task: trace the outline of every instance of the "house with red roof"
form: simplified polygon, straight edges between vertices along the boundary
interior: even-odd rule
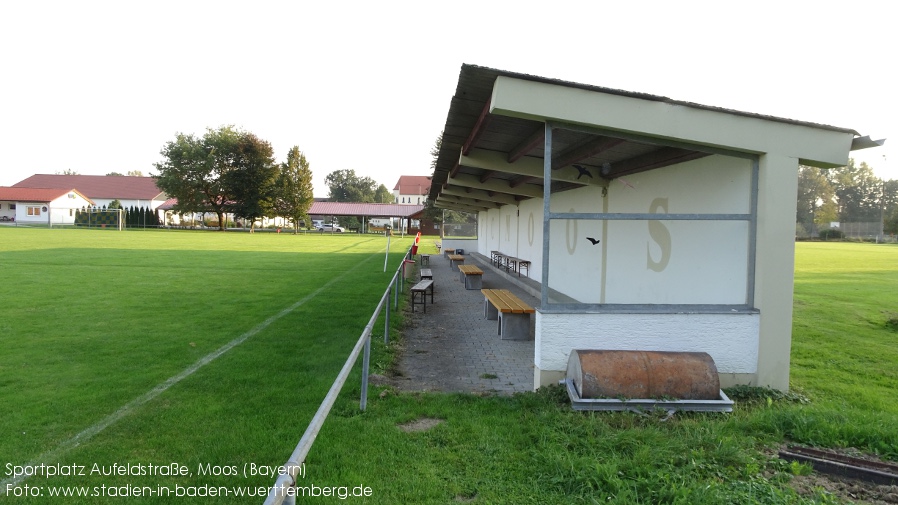
[[[402,175],[394,187],[393,192],[395,199],[395,203],[401,204],[424,205],[430,192],[431,180],[432,176],[424,176]]]
[[[95,205],[95,202],[74,188],[68,189],[36,188],[0,187],[0,222],[13,222],[21,224],[39,224],[46,225],[67,224],[74,224],[76,211],[84,207]]]
[[[13,185],[16,188],[74,188],[91,200],[99,207],[108,206],[112,201],[117,200],[126,208],[133,207],[139,208],[148,207],[154,210],[166,201],[166,195],[157,187],[154,177],[80,175],[64,175],[36,174]]]

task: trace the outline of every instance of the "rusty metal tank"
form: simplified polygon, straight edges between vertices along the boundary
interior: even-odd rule
[[[719,376],[714,361],[708,353],[698,352],[634,351],[620,350],[574,350],[570,353],[567,370],[567,380],[572,382],[581,398],[617,398],[638,399],[669,398],[687,400],[717,400],[720,394]]]

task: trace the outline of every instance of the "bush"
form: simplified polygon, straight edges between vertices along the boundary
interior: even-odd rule
[[[843,234],[840,230],[836,229],[828,229],[820,231],[819,236],[821,240],[833,240],[831,239],[839,240],[843,238]]]

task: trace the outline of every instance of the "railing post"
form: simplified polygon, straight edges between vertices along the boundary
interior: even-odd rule
[[[394,290],[394,301],[395,303],[394,308],[398,309],[399,288],[398,284]],[[398,276],[394,276],[394,283],[398,283]]]
[[[360,410],[365,412],[367,401],[368,380],[371,342],[370,333],[365,342],[363,358],[362,371],[361,397],[360,404]]]
[[[389,344],[390,320],[390,304],[391,306],[390,297],[390,291],[392,291],[392,282],[385,299],[385,327],[384,344]]]

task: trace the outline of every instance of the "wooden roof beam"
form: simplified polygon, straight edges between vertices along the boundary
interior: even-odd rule
[[[507,158],[507,163],[513,163],[533,150],[544,142],[545,134],[545,125],[540,125],[540,127],[524,140],[509,151]]]
[[[462,148],[462,154],[467,155],[476,143],[482,134],[489,120],[489,113],[491,101],[487,100],[479,116]]]
[[[574,147],[554,158],[552,162],[552,170],[556,170],[573,164],[590,157],[594,156],[625,142],[624,139],[605,137],[599,137]]]
[[[608,178],[612,178],[629,175],[701,158],[708,156],[709,153],[695,151],[671,147],[661,147],[663,148],[615,163],[607,165],[601,169],[601,176]]]

